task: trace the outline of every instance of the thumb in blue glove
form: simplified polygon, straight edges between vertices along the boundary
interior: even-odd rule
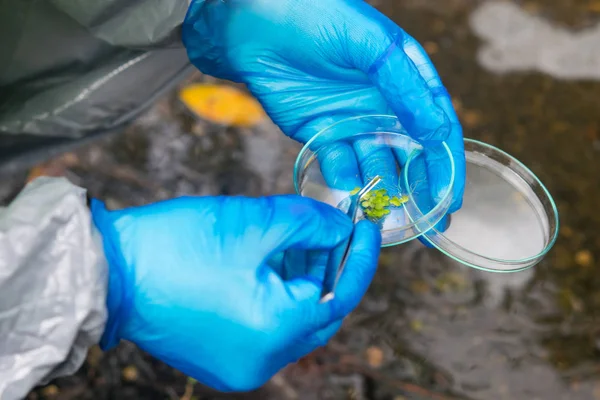
[[[94,222],[103,235],[105,250],[110,266],[108,307],[109,319],[101,344],[104,349],[112,347],[121,339],[132,341],[149,353],[203,383],[221,391],[246,391],[259,387],[283,367],[325,344],[338,329],[342,319],[358,305],[375,273],[381,238],[377,228],[365,220],[355,227],[350,257],[333,301],[319,304],[324,259],[320,257],[306,257],[291,264],[284,264],[282,254],[315,250],[322,254],[348,237],[352,229],[351,221],[339,211],[325,204],[297,196],[277,196],[257,199],[238,197],[187,197],[120,211],[107,211],[101,202],[94,200],[92,206]]]

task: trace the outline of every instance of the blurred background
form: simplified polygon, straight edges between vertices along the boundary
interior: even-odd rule
[[[374,4],[420,41],[429,53],[451,95],[467,136],[498,146],[526,164],[544,182],[557,201],[561,219],[560,238],[548,257],[532,270],[508,275],[485,273],[464,267],[416,242],[383,250],[377,276],[359,309],[346,322],[342,330],[329,345],[284,370],[258,392],[235,396],[218,396],[126,343],[104,355],[98,348],[91,349],[86,363],[75,376],[60,379],[31,393],[28,399],[276,399],[435,400],[500,399],[559,400],[600,399],[600,124],[600,0],[534,0],[506,2],[467,0],[372,0]],[[293,192],[292,180],[293,164],[300,146],[280,133],[267,119],[255,125],[237,120],[225,125],[207,114],[202,119],[193,111],[201,99],[182,102],[177,90],[161,99],[125,131],[83,145],[34,167],[12,165],[1,170],[0,201],[5,205],[19,192],[27,180],[39,175],[65,175],[113,208],[143,204],[184,194],[210,195],[223,194],[257,195]],[[249,101],[233,96],[222,114],[233,113]],[[180,87],[196,82],[227,84],[196,73]]]

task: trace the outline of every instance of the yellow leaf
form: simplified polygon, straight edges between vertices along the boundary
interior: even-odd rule
[[[596,13],[600,13],[600,1],[596,0],[594,0],[589,4],[588,9],[591,11]]]
[[[482,115],[479,111],[475,110],[465,110],[462,114],[462,120],[464,124],[467,128],[473,128],[479,126],[482,120]]]
[[[122,376],[125,381],[136,381],[138,377],[138,371],[136,367],[131,365],[126,367],[122,370]]]
[[[439,50],[439,46],[437,43],[429,41],[428,41],[423,44],[423,46],[424,48],[429,55],[433,55],[437,53]]]
[[[45,387],[44,387],[42,391],[43,396],[47,398],[51,398],[57,396],[59,393],[60,392],[58,387],[55,385],[49,385]]]
[[[256,99],[233,87],[217,85],[197,84],[193,84],[183,88],[179,93],[179,98],[187,108],[199,117],[218,124],[229,125],[244,127],[250,127],[261,121],[266,115],[260,104]]]
[[[589,267],[593,262],[593,257],[592,253],[588,250],[580,250],[582,251],[578,251],[575,255],[575,262],[580,266],[585,267]]]

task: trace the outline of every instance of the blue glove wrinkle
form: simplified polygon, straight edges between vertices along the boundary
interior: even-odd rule
[[[392,54],[392,52],[396,51],[398,47],[398,43],[402,42],[402,36],[399,34],[379,58],[369,67],[368,72],[368,76],[375,76],[388,60]]]

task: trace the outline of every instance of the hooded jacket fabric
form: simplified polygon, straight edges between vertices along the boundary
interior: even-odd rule
[[[0,167],[5,170],[17,161],[120,128],[137,116],[159,96],[193,71],[180,38],[179,30],[189,5],[190,0],[7,0],[0,3]],[[38,178],[27,186],[7,208],[0,208],[0,400],[22,399],[36,385],[45,383],[57,376],[73,373],[80,367],[90,346],[98,342],[103,332],[107,317],[106,305],[107,265],[98,234],[91,220],[84,190],[61,178]]]

